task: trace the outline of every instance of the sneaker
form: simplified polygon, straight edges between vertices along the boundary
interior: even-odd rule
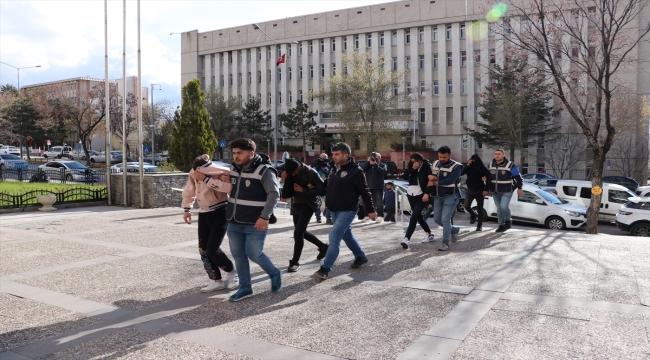
[[[506,221],[505,224],[505,230],[507,230],[511,228],[511,221]]]
[[[331,219],[327,219],[329,220],[326,220],[325,224],[328,225],[333,225],[333,223]]]
[[[361,267],[364,264],[368,262],[368,259],[365,257],[361,257],[363,258],[358,258],[351,264],[350,268],[356,269]]]
[[[404,248],[402,249],[407,249],[409,248],[409,244],[410,240],[406,237],[402,240],[401,245]]]
[[[460,231],[460,229],[458,232],[454,233],[451,234],[451,241],[452,243],[456,243],[457,242]]]
[[[362,220],[361,218],[361,221],[364,222],[370,221],[370,218],[366,216],[366,218],[365,216]]]
[[[325,258],[329,245],[326,244],[323,248],[319,249],[319,252],[316,258],[318,260],[322,260]]]
[[[271,292],[273,293],[277,293],[282,287],[282,280],[281,273],[278,269],[278,271],[277,275],[271,277]]]
[[[234,302],[236,302],[252,296],[254,294],[253,293],[252,289],[246,289],[240,288],[237,292],[229,297],[229,301]]]
[[[478,232],[482,231],[482,224],[478,224],[475,231],[479,231]]]
[[[471,216],[470,219],[470,224],[472,224],[476,223],[477,218],[475,216]]]
[[[320,267],[320,269],[316,272],[314,274],[315,277],[322,280],[327,280],[329,271],[326,269],[322,267]]]
[[[378,217],[377,216],[375,220],[378,224],[379,223],[383,222],[383,217],[379,216]]]
[[[319,216],[320,217],[316,217],[316,221],[317,223],[321,223],[321,217]]]
[[[295,263],[291,261],[290,260],[290,264],[287,270],[289,272],[298,272],[296,271],[300,268],[300,264],[296,262],[297,263]]]
[[[497,233],[501,233],[506,231],[506,229],[504,225],[499,225],[499,227],[494,231]]]
[[[450,247],[449,249],[449,244],[447,243],[443,243],[441,247],[437,250],[442,251],[449,251]]]
[[[231,290],[236,288],[239,287],[239,282],[238,275],[236,270],[234,270],[227,274],[226,281],[227,285],[227,289]]]
[[[205,293],[223,289],[226,287],[225,283],[221,280],[212,280],[209,285],[206,286],[200,289],[201,292]]]
[[[435,240],[435,236],[432,234],[428,234],[422,241],[422,243],[427,243],[436,241]]]

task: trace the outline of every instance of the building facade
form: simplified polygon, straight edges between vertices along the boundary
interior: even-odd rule
[[[281,19],[256,24],[277,42],[277,47],[266,35],[249,24],[231,28],[203,32],[191,31],[181,34],[181,85],[194,78],[200,79],[204,88],[214,87],[225,97],[235,97],[242,101],[255,97],[259,98],[264,108],[273,111],[273,102],[277,101],[279,114],[286,113],[300,98],[320,114],[320,123],[327,124],[329,133],[337,131],[338,124],[330,112],[316,99],[309,98],[306,94],[323,86],[334,71],[341,68],[341,54],[351,55],[355,51],[367,51],[373,56],[384,55],[387,63],[394,69],[406,69],[406,76],[398,91],[412,94],[413,101],[402,108],[409,116],[402,129],[409,130],[415,141],[433,148],[446,145],[452,149],[457,160],[465,161],[475,152],[488,160],[493,152],[466,135],[465,126],[472,128],[479,117],[480,92],[490,83],[488,67],[505,61],[503,34],[489,28],[485,31],[471,26],[474,21],[486,19],[486,2],[479,0],[409,0]],[[650,46],[639,49],[639,73],[628,80],[636,83],[639,94],[650,95],[650,63],[642,55]],[[544,148],[525,150],[531,172],[543,165]],[[283,53],[287,60],[276,68],[276,61]],[[273,91],[273,82],[277,82],[277,98]]]

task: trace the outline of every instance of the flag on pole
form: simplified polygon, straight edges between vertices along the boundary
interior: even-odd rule
[[[285,63],[285,54],[282,54],[278,60],[276,62],[276,66],[278,66],[283,63]]]

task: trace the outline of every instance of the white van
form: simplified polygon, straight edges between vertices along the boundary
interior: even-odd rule
[[[616,215],[620,206],[628,202],[628,198],[638,196],[625,187],[617,184],[604,183],[599,214],[599,220],[615,221]],[[591,193],[592,185],[591,181],[567,180],[559,180],[556,185],[555,192],[559,198],[588,208],[591,201]]]
[[[48,158],[54,158],[59,159],[64,158],[64,157],[72,160],[72,147],[68,146],[53,146],[43,153],[43,157],[47,159]]]

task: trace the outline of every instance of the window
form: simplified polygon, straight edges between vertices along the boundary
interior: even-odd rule
[[[271,47],[269,47],[271,46],[267,47],[267,59],[271,59],[272,58]]]
[[[269,105],[272,104],[272,97],[270,91],[268,94],[268,103]]]
[[[311,65],[309,66],[310,72],[310,78],[313,78],[314,76],[314,72],[313,65]]]
[[[420,136],[420,142],[422,147],[427,147],[427,140],[426,136]]]
[[[433,26],[432,29],[432,40],[433,42],[438,41],[438,28],[437,26]]]
[[[453,53],[449,52],[447,54],[447,66],[450,67],[452,66],[452,54]]]
[[[629,198],[633,196],[629,191],[615,190],[608,190],[608,197],[609,201],[614,203],[623,204],[627,203]]]
[[[320,53],[324,53],[325,51],[325,42],[324,40],[320,40]]]
[[[422,124],[423,123],[426,121],[426,113],[424,108],[419,108],[419,120]]]
[[[298,47],[299,55],[300,56],[304,55],[303,54],[303,48],[302,44],[303,46],[302,42],[301,42]]]
[[[397,57],[392,57],[392,69],[393,71],[397,71],[398,67]]]
[[[220,84],[223,88],[224,84],[225,86],[224,81],[224,75],[221,75],[220,78]]]
[[[424,28],[419,28],[418,31],[418,41],[419,43],[423,43],[424,41]]]
[[[384,46],[384,34],[383,32],[379,34],[379,46],[382,47]]]
[[[324,64],[321,64],[320,67],[320,77],[324,77],[325,75],[325,68]]]
[[[229,85],[233,85],[233,74],[229,74]]]
[[[467,64],[467,55],[466,51],[461,51],[461,66],[466,66]]]
[[[434,95],[438,95],[439,93],[439,81],[434,79],[432,89],[433,87],[433,93]]]
[[[262,79],[261,71],[257,71],[257,83],[261,83]]]
[[[472,36],[473,40],[477,40],[481,38],[481,26],[474,26],[472,27],[472,31],[473,35]]]
[[[453,107],[447,107],[446,110],[446,122],[449,123],[453,123],[453,116],[454,112],[453,111]]]
[[[277,45],[276,48],[276,58],[279,58],[282,54],[282,52],[281,45]]]
[[[309,54],[313,54],[313,41],[311,40],[309,40]]]
[[[393,88],[393,92],[396,97],[399,93],[399,89],[397,85],[394,85]]]
[[[405,59],[405,68],[408,70],[410,70],[411,57],[410,56],[406,56]]]
[[[277,82],[281,81],[282,74],[281,73],[281,68],[278,68],[277,70],[276,77],[277,77],[276,81],[279,81]]]
[[[447,80],[447,94],[452,94],[453,92],[453,80]]]
[[[480,63],[481,59],[480,50],[474,50],[474,59],[476,63]]]
[[[580,192],[580,196],[581,198],[590,199],[591,197],[591,188],[581,188]]]
[[[233,63],[233,59],[232,52],[229,52],[228,54],[229,60],[229,64],[232,64]]]
[[[495,50],[490,50],[490,62],[491,64],[495,64]]]
[[[406,82],[405,84],[406,88],[406,92],[407,94],[411,94],[411,84],[410,82]]]
[[[410,44],[410,30],[406,30],[405,33],[405,44]]]
[[[572,48],[571,51],[571,57],[574,58],[578,58],[579,56],[579,49],[577,48]]]
[[[425,86],[425,82],[423,81],[422,81],[418,84],[420,84],[420,95],[424,95],[424,94],[426,90]]]
[[[432,123],[439,123],[439,108],[432,108]]]
[[[261,48],[258,48],[257,57],[258,61],[261,61],[262,59],[262,53]],[[223,65],[223,62],[222,63]]]
[[[359,37],[360,36],[356,35],[354,37],[354,45],[357,50],[359,47]]]
[[[577,192],[577,187],[575,186],[563,186],[563,190],[564,194],[568,196],[575,197]],[[589,188],[589,191],[591,191],[591,188]]]
[[[292,56],[292,46],[290,45],[289,44],[288,49],[287,56],[290,57]]]
[[[242,63],[242,60],[243,56],[242,51],[239,51],[238,54],[238,63]]]
[[[396,46],[397,44],[397,31],[393,31],[392,34],[392,41],[391,45]]]
[[[267,82],[271,82],[271,70],[267,70]]]
[[[250,63],[252,60],[252,52],[253,51],[249,50],[247,52],[247,61]]]
[[[248,72],[247,76],[247,80],[248,84],[251,84],[252,82],[252,73],[250,72]]]
[[[299,79],[302,79],[303,77],[303,70],[302,66],[299,66]]]
[[[438,68],[438,54],[433,54],[433,68]]]
[[[447,25],[446,28],[446,40],[451,40],[452,38],[452,27],[451,25]]]
[[[288,102],[290,105],[293,101],[292,100],[292,92],[290,91],[288,91]]]
[[[343,50],[347,50],[347,36],[343,38]]]
[[[476,93],[480,93],[482,89],[481,86],[481,80],[482,79],[478,78],[474,80],[474,85],[475,87],[474,92]]]
[[[331,76],[335,76],[336,74],[336,63],[331,63]]]
[[[467,122],[467,107],[464,106],[460,108],[461,112],[460,114],[461,118],[461,122]]]
[[[366,40],[367,46],[368,48],[372,47],[372,36],[371,34],[367,34],[366,36]]]
[[[467,79],[461,79],[461,94],[467,94]]]
[[[257,94],[257,98],[261,103],[261,93],[259,93]]]
[[[212,67],[215,67],[216,63],[216,56],[214,57],[212,57]]]
[[[523,191],[523,192],[522,196],[518,197],[518,202],[522,202],[527,203],[536,204],[537,196],[535,195],[531,192],[527,191]]]
[[[303,101],[303,94],[302,90],[298,90],[298,99],[299,101]]]
[[[281,104],[282,102],[282,97],[281,92],[278,92],[278,104]]]
[[[224,61],[225,61],[223,52],[220,56],[220,61],[221,65],[224,65]]]
[[[292,80],[292,69],[290,66],[288,69],[288,80]]]
[[[336,39],[332,39],[331,42],[331,51],[334,52],[336,51]]]
[[[460,39],[465,39],[466,37],[466,26],[465,24],[461,24],[460,27]]]
[[[424,69],[424,64],[425,62],[424,55],[419,55],[419,69]]]
[[[212,76],[211,83],[212,86],[215,86],[216,84],[215,76]],[[143,99],[144,101],[144,98]]]

